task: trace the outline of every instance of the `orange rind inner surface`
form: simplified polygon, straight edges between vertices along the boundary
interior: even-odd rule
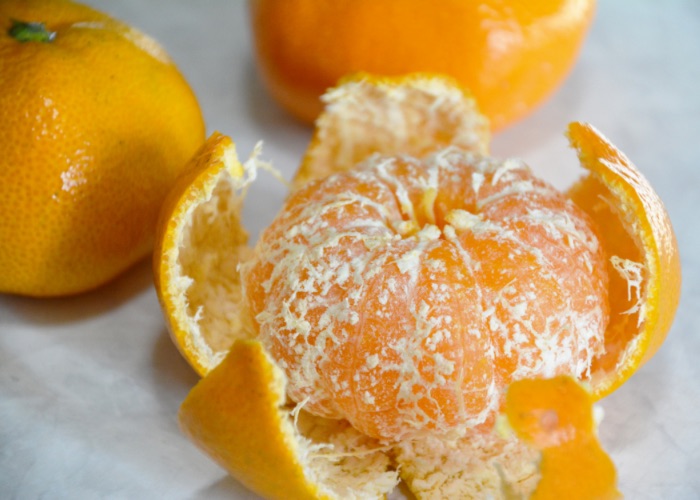
[[[482,154],[488,154],[490,136],[487,119],[480,113],[470,93],[449,78],[436,78],[430,75],[416,74],[392,78],[360,73],[344,77],[336,86],[323,95],[324,111],[316,121],[313,137],[293,181],[296,188],[312,180],[324,178],[333,173],[349,169],[377,151],[385,155],[404,154],[421,157],[437,149],[451,145]]]
[[[169,199],[162,214],[155,271],[158,294],[176,344],[203,378],[182,406],[181,419],[184,429],[195,441],[242,482],[268,498],[289,498],[279,485],[286,484],[299,497],[343,498],[362,490],[361,498],[388,493],[396,482],[396,467],[411,491],[421,498],[531,495],[558,467],[553,460],[573,469],[570,452],[581,453],[605,482],[611,477],[606,455],[590,441],[581,449],[541,445],[547,440],[492,433],[493,417],[470,429],[469,425],[441,426],[451,415],[431,405],[439,400],[431,385],[440,377],[448,379],[447,364],[418,358],[414,367],[430,386],[406,391],[427,416],[433,410],[437,424],[396,443],[369,428],[361,432],[336,413],[337,395],[316,400],[329,405],[328,414],[312,415],[314,393],[300,392],[290,400],[300,379],[279,349],[274,331],[260,336],[259,327],[267,317],[247,301],[273,292],[273,277],[255,280],[255,254],[246,245],[240,218],[240,202],[259,160],[238,163],[231,140],[215,134],[200,152]],[[568,135],[591,173],[568,192],[578,209],[563,198],[549,197],[546,185],[534,197],[581,216],[593,226],[601,247],[590,254],[600,287],[608,274],[607,296],[609,320],[600,346],[588,344],[592,356],[590,378],[586,370],[577,374],[589,380],[594,400],[622,383],[662,343],[677,305],[680,274],[675,239],[662,203],[630,162],[588,124],[571,124]],[[416,159],[391,153],[384,166],[406,170],[406,192],[368,183],[369,165],[380,160],[378,155],[366,160],[366,165],[348,172],[346,166],[333,166],[334,154],[329,155],[327,172],[344,172],[330,179],[298,184],[287,217],[297,217],[308,203],[322,195],[316,187],[343,179],[364,186],[363,196],[373,190],[381,203],[350,204],[356,224],[382,213],[382,224],[371,223],[379,233],[389,227],[403,244],[438,245],[453,228],[455,235],[488,228],[483,214],[471,214],[480,196],[501,189],[511,175],[513,182],[525,180],[526,169],[485,158],[478,152],[449,147],[441,153],[431,150]],[[481,158],[489,167],[482,172],[465,160],[466,186],[477,192],[458,212],[447,210],[465,190],[433,189],[420,175],[407,175],[411,168],[457,151],[462,160]],[[354,363],[363,358],[367,366],[375,364],[371,349],[381,344],[375,339],[355,344],[335,341],[327,329],[325,343],[315,343],[305,355],[336,353]],[[501,357],[497,364],[486,354],[474,373],[501,372],[497,391],[503,391],[494,408],[507,403],[503,395],[514,378],[536,376],[535,371],[508,378],[520,361]],[[560,412],[591,436],[581,401],[564,408],[553,405],[547,387],[535,385],[532,401]],[[302,228],[285,232],[279,223],[270,232],[279,231],[289,242],[304,245]],[[335,257],[347,258],[375,243],[371,238],[352,245]],[[378,307],[400,293],[384,297],[379,288],[363,295]],[[464,358],[463,342],[445,343],[444,362],[455,351]],[[396,303],[406,318],[419,318],[423,304],[412,308]],[[402,277],[400,258],[379,269]],[[324,270],[354,280],[350,267]],[[296,315],[305,304],[290,299],[284,305]],[[639,296],[636,291],[634,275],[629,269],[640,269]],[[309,314],[304,320],[322,325],[326,319]],[[446,261],[450,253],[436,250],[435,261]],[[563,484],[576,485],[576,478],[562,473]],[[478,190],[474,190],[474,173],[483,173]],[[328,376],[349,377],[340,369],[326,372]],[[427,350],[434,344],[426,339],[416,346]],[[508,268],[510,252],[503,252],[503,267]],[[532,230],[532,234],[545,239],[548,231]],[[240,265],[247,280],[231,270]],[[355,403],[370,404],[358,393]],[[498,301],[490,317],[498,317]],[[313,286],[299,295],[313,295]],[[326,293],[344,292],[330,287]],[[352,367],[361,380],[363,372]],[[360,134],[352,140],[366,141]]]
[[[381,498],[397,484],[397,473],[389,468],[391,462],[377,442],[361,434],[344,422],[319,419],[305,413],[292,413],[293,407],[286,406],[285,377],[258,341],[236,341],[224,361],[193,389],[181,406],[179,420],[183,431],[202,449],[243,484],[266,498],[324,499],[335,498]]]
[[[252,169],[255,158],[245,165],[238,161],[234,144],[229,137],[214,132],[192,158],[166,199],[161,210],[154,256],[154,276],[157,293],[173,340],[185,358],[200,375],[205,375],[222,360],[235,338],[246,338],[251,335],[246,329],[246,312],[241,306],[242,296],[237,265],[248,256],[247,234],[241,222],[240,211],[245,189],[250,180],[246,173]]]
[[[572,187],[568,194],[596,223],[608,262],[611,320],[606,333],[606,353],[593,360],[591,381],[596,397],[600,398],[618,388],[644,363],[654,355],[663,342],[671,326],[680,299],[681,270],[677,242],[669,217],[661,200],[647,180],[636,168],[631,161],[591,125],[576,122],[569,125],[568,135],[572,145],[578,152],[582,165],[590,171],[589,175]]]

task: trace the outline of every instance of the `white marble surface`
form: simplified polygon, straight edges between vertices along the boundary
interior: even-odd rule
[[[578,64],[564,86],[531,117],[495,137],[493,149],[496,156],[520,156],[561,188],[578,175],[574,153],[568,149],[562,134],[567,122],[576,119],[591,121],[628,154],[654,185],[666,203],[678,235],[684,271],[683,295],[676,320],[665,346],[632,380],[602,403],[606,413],[600,436],[618,466],[621,490],[631,499],[700,499],[700,232],[696,227],[700,216],[692,207],[700,202],[700,2],[695,0],[659,2],[630,0],[603,0]],[[127,498],[131,499],[256,498],[200,453],[178,432],[175,411],[196,378],[168,339],[153,288],[149,262],[143,262],[109,285],[91,294],[68,299],[38,300],[0,295],[0,498]],[[265,155],[290,178],[311,134],[280,111],[260,87],[252,62],[244,1],[231,0],[121,0],[90,0],[93,5],[106,10],[152,34],[165,45],[198,94],[210,131],[219,130],[232,136],[245,156],[259,139],[265,139]],[[245,218],[254,235],[266,225],[279,207],[285,190],[271,178],[263,176],[249,197]]]

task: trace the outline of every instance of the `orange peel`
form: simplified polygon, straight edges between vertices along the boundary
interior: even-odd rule
[[[514,382],[509,387],[506,394],[505,412],[508,422],[519,438],[541,452],[539,467],[541,478],[530,498],[540,500],[554,500],[564,498],[585,500],[590,499],[610,500],[622,497],[616,487],[616,472],[612,462],[597,440],[593,410],[594,396],[573,378],[565,375],[550,379],[526,379]]]
[[[397,473],[389,469],[390,460],[377,443],[361,434],[342,421],[324,421],[304,413],[297,416],[286,406],[285,377],[258,341],[235,341],[226,359],[190,392],[180,409],[179,419],[182,429],[195,443],[244,485],[266,498],[324,499],[339,498],[381,498],[397,484]]]
[[[331,498],[353,496],[352,488],[370,487],[361,494],[383,496],[396,484],[396,466],[409,489],[421,499],[453,495],[464,497],[492,494],[529,496],[537,491],[551,491],[546,478],[561,475],[564,486],[576,487],[575,465],[566,446],[543,446],[552,436],[533,439],[532,435],[502,436],[481,430],[440,436],[424,435],[402,443],[381,442],[359,433],[344,420],[332,420],[308,414],[303,405],[285,400],[287,377],[256,337],[254,322],[242,300],[241,279],[235,269],[251,257],[239,214],[241,200],[259,162],[256,155],[244,163],[238,162],[231,140],[215,133],[193,159],[162,211],[155,264],[156,289],[174,341],[190,364],[204,377],[184,402],[179,416],[184,430],[199,446],[248,487],[269,498],[287,498],[291,491],[300,498]],[[592,395],[580,398],[574,389],[568,390],[570,405],[562,409],[564,417],[579,418],[582,435],[594,435],[583,409],[624,382],[660,345],[670,326],[678,300],[680,271],[676,241],[662,202],[630,162],[588,124],[573,123],[568,134],[589,174],[567,193],[596,222],[606,255],[611,258],[608,271],[611,275],[610,295],[612,318],[604,336],[609,355],[593,361]],[[602,484],[613,478],[607,456],[589,440],[584,447]],[[534,394],[530,401],[552,405],[551,389],[539,383],[526,390]],[[639,295],[627,295],[631,272],[623,272],[629,260],[640,270]],[[347,166],[335,164],[331,154],[325,173],[345,170]],[[556,458],[558,466],[544,460],[536,467],[538,453]],[[629,346],[615,350],[616,343],[627,342]],[[318,175],[311,166],[308,179]],[[215,240],[226,233],[222,245]],[[361,133],[352,140],[365,141]]]
[[[605,252],[610,258],[609,263],[611,319],[606,332],[606,355],[593,361],[591,381],[596,397],[600,398],[614,391],[655,354],[668,334],[680,299],[681,268],[677,242],[669,216],[661,200],[650,184],[629,159],[592,126],[585,123],[575,122],[570,124],[567,133],[572,145],[577,150],[581,163],[590,173],[570,189],[568,194],[596,223]]]
[[[246,167],[238,161],[234,144],[229,137],[215,132],[207,140],[189,162],[164,201],[160,215],[154,253],[154,279],[157,292],[174,344],[199,375],[206,374],[223,359],[234,338],[246,338],[244,312],[241,303],[240,281],[237,266],[248,250],[247,244],[248,236],[241,223],[240,214],[243,192],[251,179],[245,175]],[[208,224],[214,217],[217,224]]]
[[[312,138],[293,181],[296,188],[312,180],[323,178],[332,173],[347,170],[376,151],[388,155],[401,153],[421,157],[444,146],[452,145],[467,150],[487,155],[490,141],[488,121],[480,112],[470,92],[455,81],[446,77],[436,78],[431,75],[417,73],[398,77],[383,77],[362,73],[358,73],[342,78],[337,85],[321,97],[326,107],[317,119]]]

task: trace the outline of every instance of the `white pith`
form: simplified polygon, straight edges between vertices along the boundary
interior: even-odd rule
[[[245,312],[241,305],[242,295],[237,265],[248,256],[247,236],[240,219],[241,207],[247,186],[254,178],[256,154],[244,166],[238,163],[235,148],[227,150],[222,159],[224,166],[204,188],[205,192],[198,195],[205,199],[201,202],[191,203],[176,221],[179,227],[174,232],[178,239],[172,249],[169,259],[173,277],[170,292],[182,329],[189,333],[184,339],[188,352],[195,353],[206,371],[218,365],[235,339],[249,337],[251,332],[245,325]]]
[[[305,158],[300,180],[304,182],[312,179],[321,178],[335,172],[347,170],[373,153],[394,154],[402,153],[421,156],[439,147],[450,145],[485,154],[488,148],[489,132],[487,120],[479,113],[473,100],[465,95],[461,89],[439,78],[415,76],[398,84],[392,80],[374,81],[363,79],[348,82],[331,90],[323,96],[325,110],[317,122],[315,140]]]
[[[294,407],[285,404],[287,399],[285,389],[287,380],[282,370],[276,366],[273,359],[268,356],[267,361],[271,364],[274,377],[274,385],[269,388],[278,398],[281,426],[280,431],[286,438],[289,448],[293,451],[299,464],[303,469],[308,482],[317,486],[323,498],[350,500],[381,499],[396,486],[399,480],[397,471],[392,468],[390,456],[386,453],[387,449],[374,440],[360,433],[346,422],[321,418],[309,414],[298,406]]]

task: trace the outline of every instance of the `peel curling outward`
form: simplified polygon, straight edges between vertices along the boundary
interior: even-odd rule
[[[671,323],[678,299],[680,272],[675,239],[662,203],[633,165],[588,124],[571,124],[568,135],[590,173],[565,195],[535,177],[521,161],[487,158],[487,140],[466,94],[446,80],[436,79],[426,87],[446,90],[450,97],[422,93],[430,77],[383,80],[362,76],[331,92],[333,103],[322,120],[284,209],[251,250],[240,220],[241,201],[258,168],[266,166],[256,155],[241,165],[229,138],[215,133],[195,157],[163,208],[155,263],[156,287],[174,342],[203,378],[183,403],[179,420],[187,435],[242,483],[267,498],[381,498],[393,489],[400,477],[417,498],[556,498],[561,491],[599,492],[603,499],[616,496],[614,468],[596,440],[591,403],[624,382],[660,345]],[[414,147],[413,132],[391,126],[356,126],[354,120],[370,107],[373,122],[414,113],[415,124],[447,119],[445,113],[430,114],[444,102],[461,102],[465,111],[451,115],[450,131],[475,127],[476,142]],[[515,432],[503,432],[503,411]],[[421,130],[429,134],[442,126],[433,124]],[[590,395],[574,379],[592,386]],[[396,137],[377,140],[394,129]]]
[[[390,462],[377,443],[340,421],[323,421],[307,414],[296,418],[285,404],[285,376],[257,341],[236,341],[226,359],[194,388],[183,403],[179,416],[181,426],[194,442],[247,487],[268,498],[322,499],[339,498],[381,498],[397,484],[397,473],[389,469]]]
[[[234,146],[230,138],[215,132],[193,157],[166,198],[161,211],[154,255],[154,276],[157,293],[173,340],[185,358],[201,376],[206,374],[223,359],[234,338],[245,338],[245,313],[240,304],[242,297],[237,266],[249,251],[247,244],[248,236],[241,223],[240,213],[244,190],[253,177],[255,157],[245,166],[239,163]]]
[[[680,299],[681,267],[676,238],[667,212],[661,200],[647,180],[636,168],[631,161],[591,125],[576,122],[569,125],[568,136],[584,167],[591,173],[571,188],[568,195],[588,214],[598,227],[602,245],[609,260],[611,320],[606,333],[606,353],[593,361],[591,381],[597,398],[603,397],[616,389],[657,352],[669,331]]]

